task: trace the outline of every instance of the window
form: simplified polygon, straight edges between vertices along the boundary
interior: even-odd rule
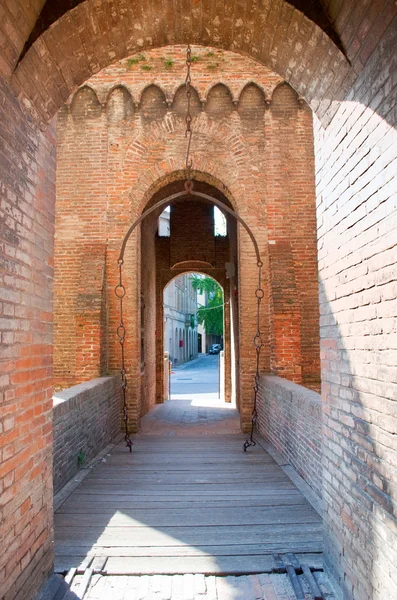
[[[227,235],[227,224],[225,215],[215,206],[214,209],[214,236],[226,237]]]
[[[158,223],[158,233],[159,237],[170,237],[170,215],[171,207],[167,206],[160,215]]]

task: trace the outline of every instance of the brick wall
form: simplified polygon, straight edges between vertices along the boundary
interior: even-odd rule
[[[297,384],[275,376],[262,376],[259,383],[258,406],[258,425],[260,433],[268,440],[297,471],[313,489],[317,495],[322,496],[322,413],[321,396],[317,393]]]
[[[54,394],[53,401],[53,475],[54,494],[58,492],[78,471],[81,465],[88,462],[93,458],[116,437],[120,430],[120,382],[118,377],[105,377],[89,381]]]
[[[397,131],[397,89],[395,85],[395,41],[397,23],[396,18],[355,85],[349,93],[346,102],[341,103],[329,127],[324,131],[317,120],[315,127],[320,295],[324,460],[325,542],[327,565],[344,589],[345,597],[363,600],[385,600],[397,597],[397,489],[396,485],[397,467],[397,383],[396,357],[397,353],[397,206],[396,201]],[[383,29],[386,23],[383,15],[377,23]]]
[[[1,249],[0,270],[0,493],[1,548],[0,561],[0,596],[6,600],[25,600],[33,595],[52,568],[52,464],[51,453],[52,431],[51,415],[52,377],[52,290],[53,217],[55,200],[55,139],[53,125],[42,131],[15,99],[0,77],[0,245]]]

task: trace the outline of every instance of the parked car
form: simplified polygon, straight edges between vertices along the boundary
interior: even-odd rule
[[[221,345],[219,344],[212,344],[209,349],[209,354],[219,354],[219,353],[221,350]]]

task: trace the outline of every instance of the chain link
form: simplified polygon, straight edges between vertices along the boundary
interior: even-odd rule
[[[127,446],[131,453],[133,443],[129,434],[128,413],[127,399],[126,397],[127,381],[125,363],[125,351],[124,346],[126,334],[126,331],[123,320],[123,299],[126,293],[126,290],[123,284],[122,275],[123,259],[118,259],[119,277],[119,281],[115,289],[115,294],[119,300],[120,321],[117,330],[117,334],[121,349],[121,367],[120,371],[121,377],[121,384],[123,404],[123,416],[125,427],[125,433],[124,438]]]
[[[185,83],[186,87],[187,107],[186,117],[185,120],[186,124],[185,137],[188,138],[188,142],[186,156],[185,165],[187,173],[187,180],[191,182],[191,172],[193,164],[192,160],[190,156],[190,152],[192,137],[193,132],[191,126],[192,121],[191,108],[191,97],[192,93],[191,88],[191,49],[190,45],[187,46],[186,63],[187,71]]]
[[[257,300],[256,329],[256,333],[253,339],[256,355],[256,369],[253,389],[254,391],[254,398],[253,409],[251,419],[251,430],[249,439],[246,440],[243,447],[245,452],[250,446],[255,446],[254,433],[257,422],[258,415],[257,412],[257,398],[259,390],[260,353],[263,346],[263,340],[260,325],[260,310],[261,302],[264,297],[264,291],[261,286],[262,278],[262,270],[263,264],[261,261],[257,261],[258,273],[258,286],[255,292],[255,295]]]

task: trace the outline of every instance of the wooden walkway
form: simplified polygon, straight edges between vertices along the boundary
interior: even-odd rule
[[[83,570],[91,564],[91,575],[97,572],[97,586],[110,584],[111,577],[131,576],[129,585],[142,575],[147,583],[150,575],[163,576],[167,575],[197,577],[229,576],[243,575],[285,573],[291,560],[312,570],[321,570],[322,530],[320,517],[274,460],[258,445],[244,454],[242,447],[244,435],[226,433],[219,418],[218,407],[206,408],[205,417],[197,412],[195,419],[186,419],[184,402],[170,401],[155,408],[144,424],[142,433],[134,438],[133,452],[129,453],[121,442],[93,470],[57,511],[55,517],[55,571],[62,574],[79,566]],[[228,407],[228,428],[233,430]],[[218,422],[218,434],[214,434],[214,421]],[[287,598],[291,596],[273,595],[268,598]],[[155,598],[175,598],[158,594]],[[162,580],[169,587],[170,577]],[[229,598],[225,593],[217,598]],[[104,597],[115,599],[111,594]]]

